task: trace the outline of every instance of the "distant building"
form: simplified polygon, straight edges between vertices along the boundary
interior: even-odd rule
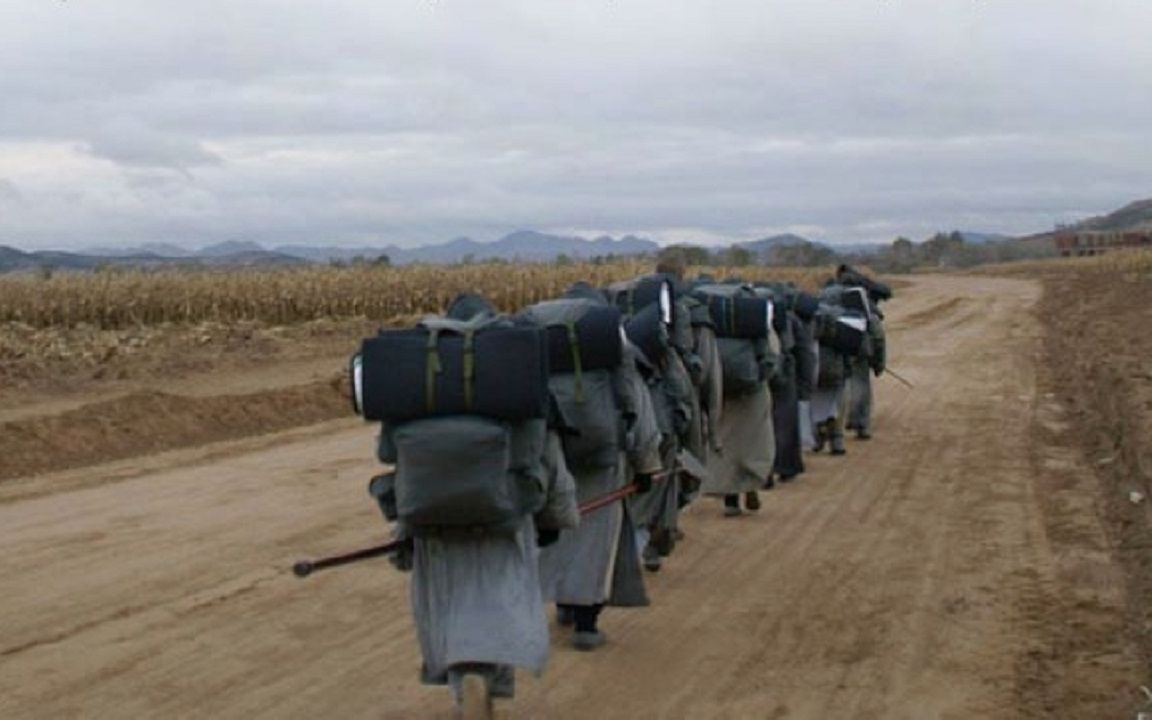
[[[1099,255],[1115,249],[1138,247],[1152,247],[1152,229],[1139,231],[1083,231],[1061,230],[1055,234],[1055,246],[1062,257],[1073,257]]]

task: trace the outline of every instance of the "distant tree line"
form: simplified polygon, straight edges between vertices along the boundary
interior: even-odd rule
[[[918,268],[964,268],[985,264],[1009,262],[1055,256],[1055,249],[1052,243],[1044,240],[1025,240],[1011,239],[968,242],[958,230],[947,233],[941,232],[922,242],[916,243],[904,237],[899,237],[889,246],[867,260],[869,266],[884,272],[906,273]]]

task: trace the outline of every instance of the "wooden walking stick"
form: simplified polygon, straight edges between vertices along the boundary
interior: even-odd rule
[[[297,577],[304,578],[319,570],[342,566],[373,558],[387,555],[401,548],[406,541],[402,539],[341,554],[319,558],[314,560],[300,560],[293,565],[292,570]],[[608,506],[638,492],[640,487],[635,483],[631,483],[616,490],[594,498],[580,505],[579,511],[582,516]],[[652,482],[666,481],[668,474],[663,473],[652,476]]]

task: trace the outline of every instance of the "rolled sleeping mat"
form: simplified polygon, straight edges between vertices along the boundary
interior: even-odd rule
[[[623,339],[621,335],[622,315],[618,308],[610,305],[594,304],[581,301],[562,300],[543,303],[526,309],[526,315],[536,319],[546,326],[549,371],[553,374],[558,374],[616,368],[623,362]],[[584,307],[579,308],[578,317],[560,322],[539,319],[547,312],[534,312],[546,305],[579,301]]]
[[[840,302],[845,309],[857,312],[867,317],[874,314],[872,304],[869,299],[867,291],[862,287],[847,287],[842,292],[840,298]]]
[[[841,265],[837,271],[837,280],[844,285],[864,288],[873,302],[878,302],[892,299],[892,292],[891,287],[884,283],[875,280],[865,275],[849,265]]]
[[[793,303],[793,310],[802,321],[809,322],[815,317],[819,309],[819,300],[817,297],[802,291],[796,293]]]
[[[358,357],[351,364],[354,405],[366,420],[400,423],[427,417],[454,415],[477,415],[510,422],[546,418],[548,408],[548,353],[545,330],[537,326],[503,326],[479,327],[468,340],[464,333],[442,330],[435,332],[425,328],[383,331],[377,336],[364,340]]]
[[[617,306],[626,316],[632,316],[652,304],[657,304],[660,308],[665,323],[670,325],[673,321],[673,308],[676,298],[675,284],[669,276],[657,274],[640,277],[631,281],[610,286],[607,291],[613,304]]]
[[[754,284],[754,288],[758,296],[772,298],[777,313],[793,310],[793,306],[796,294],[799,292],[794,286],[779,282],[763,282]]]
[[[856,356],[860,354],[866,341],[868,323],[866,318],[857,315],[844,313],[845,314],[827,314],[823,316],[823,325],[820,335],[820,343],[829,347],[838,353],[850,356]]]
[[[706,303],[694,298],[695,302],[690,305],[690,313],[691,323],[693,327],[706,327],[715,328],[715,324],[712,318],[710,309]]]
[[[737,295],[723,295],[700,292],[696,296],[708,306],[718,337],[749,339],[760,339],[768,337],[769,331],[775,321],[772,301],[760,297]]]
[[[626,320],[624,325],[626,336],[641,352],[651,365],[660,366],[664,357],[670,349],[670,342],[669,323],[664,321],[662,310],[658,304],[651,304]]]

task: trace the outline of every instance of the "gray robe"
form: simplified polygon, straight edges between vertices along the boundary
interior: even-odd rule
[[[814,449],[816,444],[812,416],[811,401],[816,389],[819,353],[819,346],[814,337],[813,323],[809,321],[800,323],[798,336],[797,377],[799,424],[801,440],[804,447]]]
[[[719,450],[709,455],[708,466],[709,475],[703,487],[705,493],[711,495],[724,495],[759,490],[772,472],[775,458],[775,445],[770,390],[762,384],[757,391],[746,395],[726,398],[719,430]]]
[[[707,326],[699,326],[694,329],[696,341],[695,350],[702,363],[701,381],[697,389],[699,414],[693,424],[693,429],[686,448],[700,460],[706,463],[711,450],[716,444],[722,412],[723,396],[722,369],[718,343],[714,330]]]
[[[429,684],[444,684],[449,680],[448,671],[453,665],[468,663],[525,668],[537,674],[542,673],[550,647],[547,620],[539,581],[536,527],[569,527],[578,520],[575,484],[563,460],[558,439],[550,433],[545,450],[545,498],[536,518],[527,514],[515,535],[472,535],[466,532],[447,532],[439,536],[414,536],[410,600],[423,660],[421,680]],[[402,522],[397,524],[396,537],[407,537],[411,534]]]
[[[418,537],[414,539],[413,569],[410,587],[410,599],[423,659],[422,680],[430,684],[446,684],[451,666],[462,663],[479,663],[523,667],[537,674],[542,672],[548,655],[549,639],[546,615],[537,573],[537,552],[533,519],[527,515],[515,536],[453,537]]]
[[[684,401],[693,393],[687,372],[676,353],[669,353],[667,370],[664,375],[646,382],[650,401],[647,411],[652,413],[653,422],[659,429],[661,438],[659,448],[660,466],[667,472],[662,482],[655,483],[649,492],[631,498],[630,507],[637,526],[673,530],[677,527],[680,505],[680,482],[676,468],[676,457],[680,447],[678,422],[691,422],[691,405]]]
[[[648,605],[648,601],[635,536],[635,528],[626,502],[617,502],[583,516],[575,530],[562,532],[558,542],[542,550],[540,558],[540,576],[545,600],[561,604],[578,605],[603,604],[628,607]],[[630,441],[617,466],[602,468],[576,468],[573,472],[579,502],[583,503],[629,484],[634,473],[656,474],[662,468],[658,451],[660,433],[646,386],[630,361],[619,375],[618,392],[627,411],[635,416],[629,435]]]
[[[772,397],[766,381],[755,392],[745,395],[725,397],[722,417],[719,426],[718,440],[719,450],[711,454],[708,461],[708,476],[702,489],[708,495],[725,495],[759,490],[772,473],[776,451],[772,413]],[[781,344],[775,332],[770,332],[768,344],[769,352],[779,355]]]
[[[851,360],[851,371],[847,383],[848,407],[846,429],[869,431],[870,426],[872,407],[872,371],[867,358],[862,357]]]
[[[792,477],[804,472],[800,431],[799,393],[801,355],[807,349],[802,349],[802,322],[789,311],[786,321],[788,325],[786,339],[782,338],[783,350],[781,368],[771,386],[773,406],[773,428],[775,436],[776,450],[774,472],[784,477]]]
[[[639,556],[634,539],[635,531],[625,503],[617,502],[582,516],[580,525],[574,530],[562,532],[558,542],[540,551],[540,578],[545,601],[569,605],[607,605],[628,607],[648,605]],[[582,470],[575,471],[579,502],[583,503],[625,486],[624,463],[619,467]]]
[[[842,423],[842,408],[845,396],[846,382],[842,380],[833,383],[827,382],[818,382],[813,392],[810,407],[810,411],[812,423],[817,425],[828,420],[835,420]],[[835,353],[825,346],[819,346],[817,366],[827,363],[844,363],[844,357]]]

